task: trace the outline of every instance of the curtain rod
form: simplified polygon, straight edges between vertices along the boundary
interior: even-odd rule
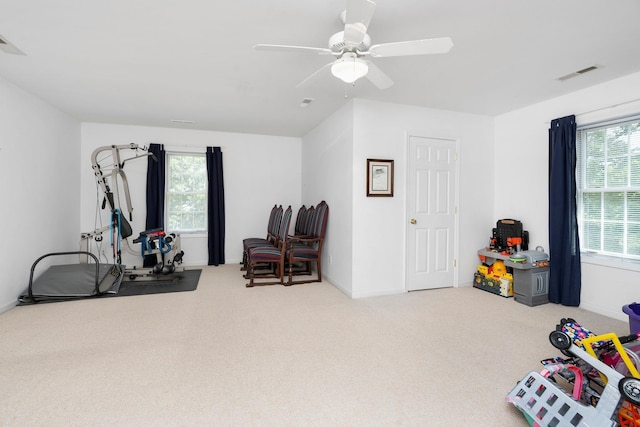
[[[226,147],[219,145],[181,145],[162,143],[158,143],[165,146],[165,149],[169,148],[170,149],[175,151],[179,151],[181,149],[200,149],[204,151],[202,152],[206,152],[207,147],[220,147],[220,149],[224,149]],[[151,143],[146,143],[145,146],[146,148]]]
[[[610,109],[640,101],[640,98],[636,98],[634,99],[618,103],[603,107],[583,112],[575,114],[573,116],[577,117],[597,112],[605,110]],[[549,120],[543,123],[544,125],[548,125],[555,119],[549,119]]]
[[[639,101],[640,101],[640,98],[635,98],[637,99],[634,99],[615,104],[608,106],[603,107],[580,113],[574,115],[576,116],[576,117],[600,111],[625,105]]]

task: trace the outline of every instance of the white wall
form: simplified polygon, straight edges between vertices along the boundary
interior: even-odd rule
[[[533,246],[542,245],[548,250],[548,129],[551,120],[575,113],[578,126],[640,113],[640,72],[625,77],[496,117],[495,144],[496,168],[498,174],[494,183],[496,196],[494,209],[496,218],[514,218],[522,220],[525,227],[530,233],[530,240]],[[623,305],[639,300],[640,266],[624,266],[614,263],[603,265],[598,261],[583,256],[581,306],[585,309],[623,320],[628,318],[620,311]]]
[[[362,297],[400,292],[405,290],[405,270],[406,238],[408,219],[406,215],[406,194],[408,143],[408,135],[444,138],[459,141],[459,219],[458,286],[468,286],[472,284],[474,271],[478,263],[477,250],[487,244],[493,215],[492,209],[493,189],[489,183],[493,182],[493,121],[491,117],[466,114],[402,105],[356,100],[354,122],[354,179],[353,183],[354,201],[354,249],[353,296]],[[366,158],[394,159],[395,185],[393,198],[366,198]]]
[[[80,123],[19,88],[0,78],[0,222],[2,226],[3,243],[0,247],[0,257],[3,261],[0,295],[0,313],[15,305],[18,297],[27,287],[31,266],[36,259],[45,254],[55,252],[74,251],[78,249],[79,219]],[[36,276],[41,272],[47,261],[43,261],[36,270]]]
[[[640,113],[640,73],[635,74],[503,115],[494,118],[361,100],[352,100],[304,138],[294,138],[89,123],[82,124],[0,78],[0,212],[5,240],[0,256],[6,260],[0,292],[0,312],[12,306],[27,284],[32,261],[45,253],[78,249],[79,232],[94,230],[96,207],[103,195],[97,193],[89,156],[95,148],[105,145],[163,143],[170,149],[204,150],[207,145],[223,147],[227,225],[226,251],[227,263],[240,262],[242,238],[264,235],[269,211],[275,202],[294,207],[326,200],[330,208],[324,274],[340,289],[356,298],[404,291],[404,277],[407,134],[452,138],[460,142],[459,221],[460,227],[458,275],[459,285],[470,285],[477,262],[476,249],[485,245],[498,218],[520,218],[531,235],[531,245],[548,247],[547,188],[548,125],[551,119],[577,113],[579,125]],[[637,266],[623,266],[583,258],[582,308],[625,320],[621,306],[639,300],[637,288],[640,276]],[[390,158],[395,160],[395,198],[375,199],[365,197],[366,158]],[[144,228],[144,193],[146,162],[140,159],[126,165],[134,203],[134,233]],[[206,264],[206,244],[202,237],[183,238],[186,265]]]
[[[331,210],[324,262],[330,255],[334,261],[325,268],[327,278],[346,293],[354,298],[405,292],[406,194],[407,134],[452,138],[460,141],[460,218],[459,285],[471,285],[474,271],[478,263],[477,250],[488,243],[493,220],[493,119],[489,117],[455,113],[416,107],[359,100],[354,100],[339,110],[326,121],[303,139],[303,198],[307,198],[308,189],[316,186],[324,190],[323,198],[328,202]],[[394,198],[366,198],[366,162],[367,158],[394,159],[395,173]]]
[[[349,102],[303,138],[302,159],[302,185],[303,201],[307,206],[316,205],[323,200],[327,202],[329,209],[329,214],[323,253],[323,276],[348,295],[352,295],[352,286],[353,196],[351,183],[353,179],[353,104]],[[329,256],[333,262],[329,264]]]
[[[225,192],[226,228],[225,251],[227,264],[239,263],[242,255],[242,239],[249,237],[265,237],[269,213],[274,204],[291,205],[295,215],[301,203],[301,151],[300,138],[266,136],[258,135],[135,126],[82,123],[81,180],[81,219],[82,231],[90,231],[95,229],[96,204],[102,201],[102,192],[96,198],[96,185],[90,161],[92,153],[97,147],[135,143],[142,147],[152,143],[165,144],[165,150],[197,152],[205,153],[207,146],[218,146],[222,147]],[[146,213],[146,158],[127,162],[124,169],[127,175],[132,198],[134,219],[132,225],[135,237],[144,229]],[[208,260],[206,236],[182,234],[184,265],[206,265]],[[122,260],[128,265],[141,265],[141,257],[127,256]],[[103,223],[108,225],[108,212],[100,211]],[[107,238],[105,238],[105,251],[111,260]]]

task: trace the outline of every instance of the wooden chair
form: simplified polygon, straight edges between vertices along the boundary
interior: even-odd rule
[[[246,271],[248,261],[247,256],[248,250],[253,247],[266,244],[271,245],[276,241],[283,213],[283,207],[276,204],[272,209],[269,218],[267,229],[267,234],[266,238],[248,238],[243,240],[243,258],[241,271]]]
[[[289,237],[310,237],[313,222],[315,207],[311,205],[308,209],[303,206],[299,212],[297,217],[294,236]],[[300,262],[290,267],[287,259],[287,268],[291,268],[294,275],[304,275],[311,274],[311,262]]]
[[[304,236],[294,236],[289,238],[287,242],[287,249],[286,253],[288,265],[288,278],[287,285],[317,282],[322,281],[322,250],[327,223],[329,210],[327,203],[323,201],[316,206],[310,221],[310,227],[309,234]],[[294,266],[299,263],[315,263],[317,272],[317,278],[302,279],[294,281]],[[313,275],[309,268],[306,275]],[[296,273],[296,277],[299,277],[299,273]]]
[[[259,245],[248,249],[248,274],[249,282],[245,287],[251,287],[259,285],[284,284],[285,266],[285,259],[287,248],[287,239],[292,213],[290,205],[283,214],[276,240],[274,244],[270,245]],[[274,266],[271,272],[256,274],[256,270],[266,264]],[[257,282],[256,279],[263,279],[266,278],[274,278],[278,281],[264,281]]]

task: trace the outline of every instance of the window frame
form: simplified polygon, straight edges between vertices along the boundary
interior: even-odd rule
[[[627,139],[627,147],[625,156],[608,156],[606,142],[606,138],[603,147],[603,187],[587,188],[587,140],[585,132],[609,128],[623,124],[640,123],[640,113],[615,119],[578,126],[576,136],[576,197],[579,234],[581,245],[581,256],[589,263],[627,269],[636,271],[640,270],[640,255],[629,254],[628,233],[629,224],[640,227],[640,221],[629,219],[630,210],[628,203],[629,198],[628,194],[640,192],[640,185],[632,185],[631,179],[632,167],[632,141]],[[605,223],[614,224],[616,220],[605,218],[606,204],[604,198],[610,193],[622,193],[623,217],[616,222],[623,227],[623,235],[622,252],[607,251],[605,245]],[[607,182],[607,166],[610,158],[624,158],[626,162],[626,173],[627,183],[623,186],[613,186]],[[585,218],[585,206],[583,194],[601,194],[599,220]],[[600,227],[600,249],[586,248],[585,230],[586,232],[585,222],[597,223]]]
[[[166,228],[172,232],[176,232],[182,235],[196,235],[208,233],[208,205],[207,201],[208,193],[208,180],[206,176],[206,153],[172,150],[167,150],[166,153],[165,174],[166,178],[165,190],[164,217]],[[185,229],[177,228],[172,228],[170,224],[170,215],[169,202],[171,194],[204,194],[204,228]],[[170,181],[172,176],[171,163],[171,157],[202,157],[205,161],[204,169],[205,179],[205,187],[203,191],[191,192],[174,192],[170,191]]]

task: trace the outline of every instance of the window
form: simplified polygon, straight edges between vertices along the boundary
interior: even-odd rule
[[[203,232],[207,230],[207,185],[206,158],[204,154],[167,153],[167,174],[165,207],[166,215],[165,223],[168,230],[183,232]]]
[[[577,190],[580,242],[582,251],[623,258],[640,260],[640,117],[593,126],[579,128],[577,134]]]

